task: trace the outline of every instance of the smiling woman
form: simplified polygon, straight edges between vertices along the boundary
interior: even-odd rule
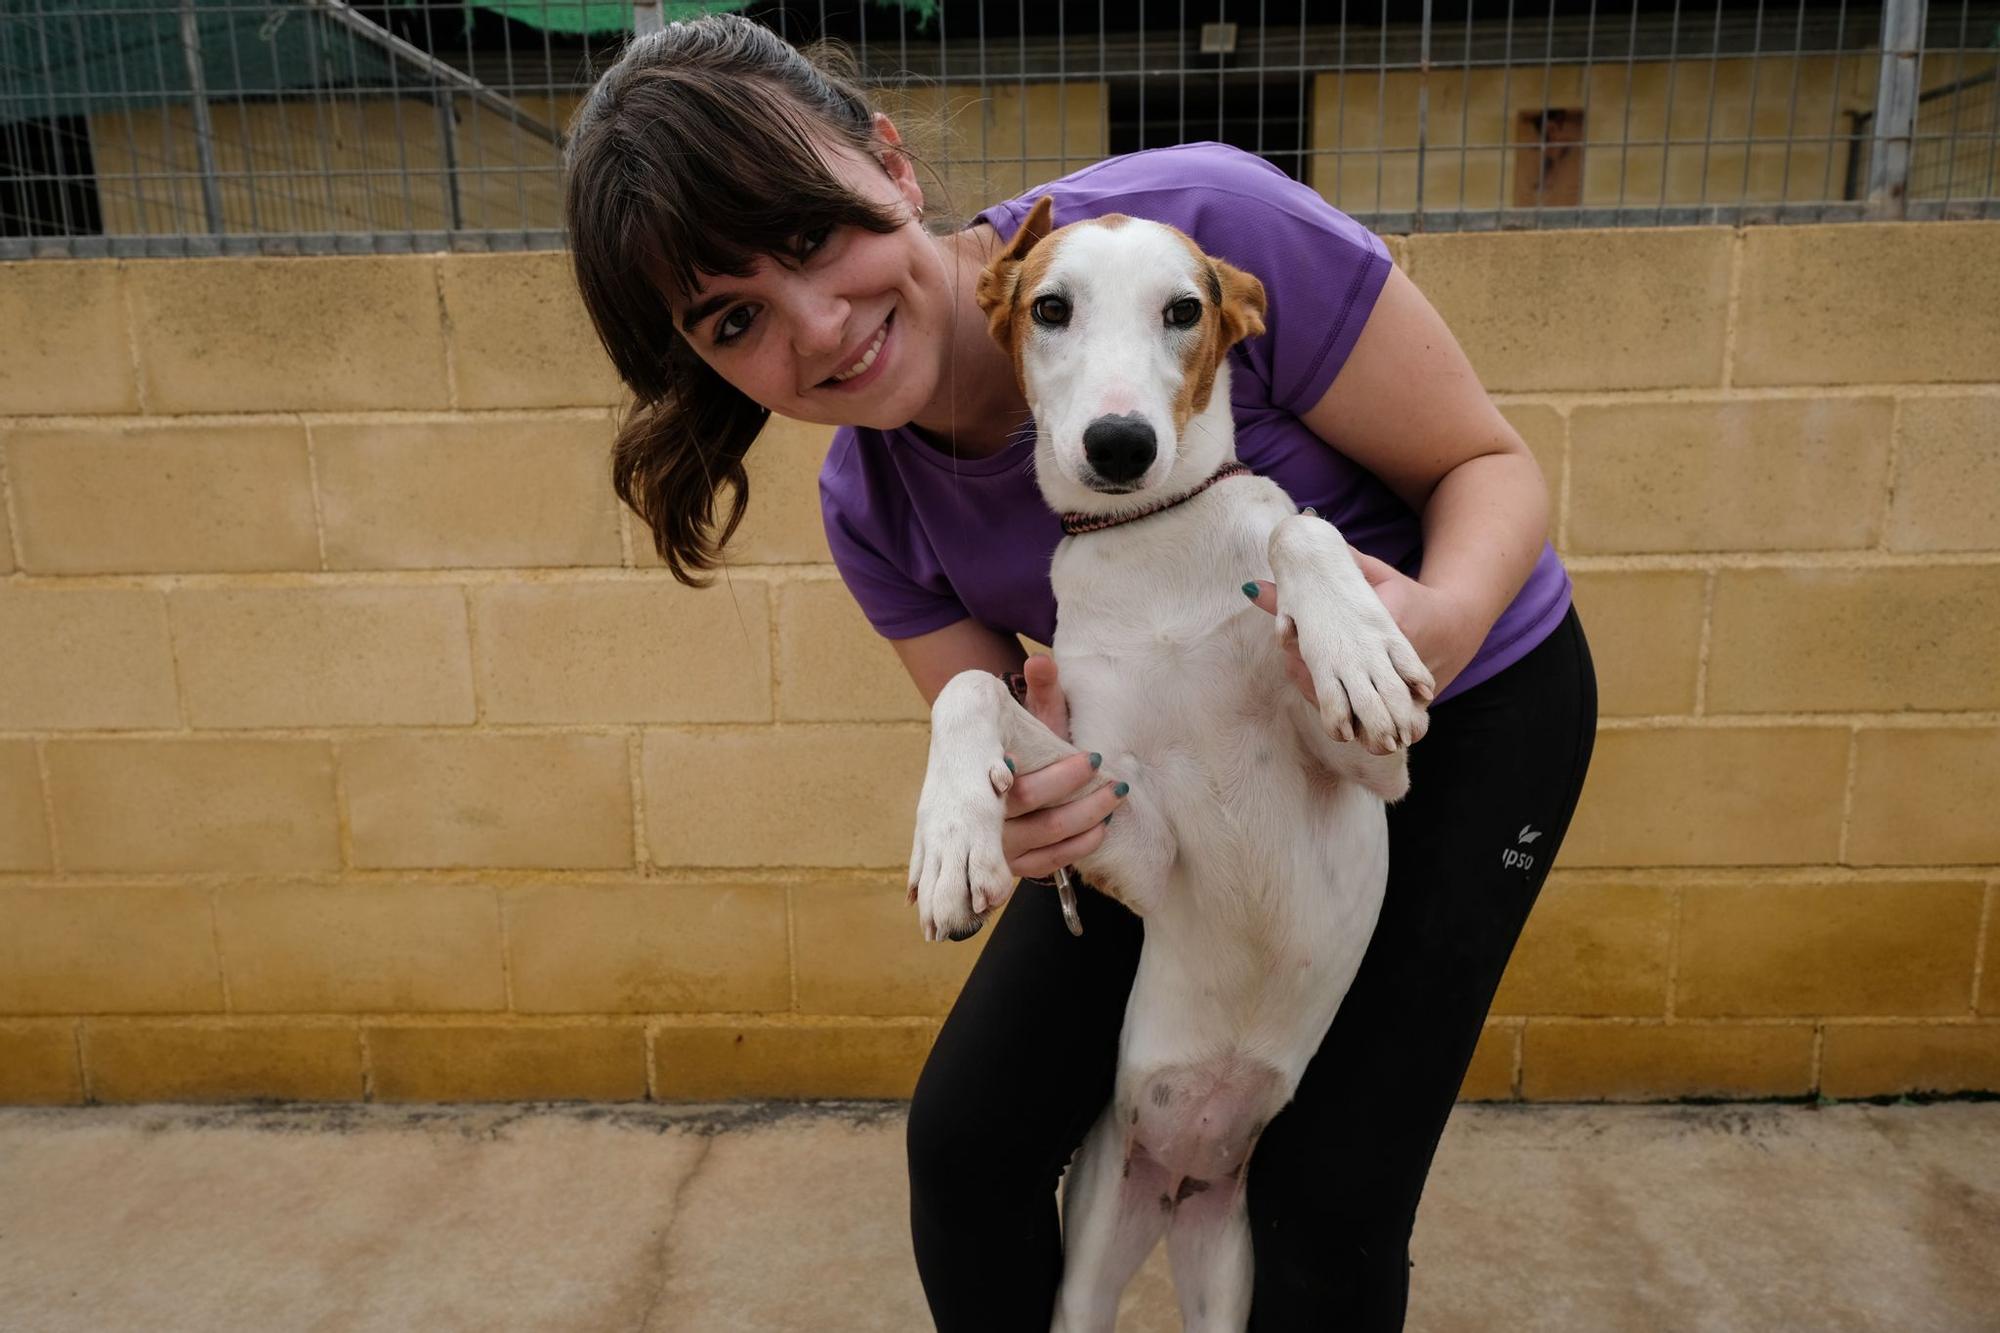
[[[836,72],[820,69],[763,27],[740,23],[678,24],[636,41],[579,108],[568,133],[566,210],[576,280],[597,332],[637,403],[620,429],[614,452],[614,487],[653,532],[656,549],[676,578],[698,585],[739,523],[749,495],[742,457],[774,409],[790,412],[803,392],[854,366],[873,341],[843,363],[840,345],[825,346],[814,379],[779,383],[794,368],[758,361],[747,384],[717,372],[714,362],[742,358],[764,338],[760,305],[791,304],[789,289],[808,268],[829,262],[828,245],[852,259],[929,243],[913,225],[922,192],[866,165],[881,155],[910,170],[856,88]],[[830,326],[833,310],[807,312]]]
[[[1532,456],[1484,392],[1455,339],[1376,236],[1261,158],[1210,142],[1116,156],[986,207],[965,226],[934,236],[922,224],[924,196],[897,129],[849,82],[746,19],[710,15],[635,41],[581,107],[572,130],[567,206],[578,284],[597,329],[637,402],[616,441],[613,481],[678,579],[700,584],[744,511],[744,453],[771,413],[837,426],[818,480],[828,543],[846,586],[928,700],[961,673],[1022,673],[1029,710],[1065,739],[1068,710],[1053,661],[1026,657],[1020,636],[1051,643],[1057,613],[1049,561],[1064,526],[1036,488],[1035,453],[1057,435],[1101,454],[1094,504],[1157,510],[1139,440],[1105,437],[1152,391],[1149,431],[1180,430],[1180,403],[1206,401],[1196,342],[1228,317],[1234,285],[1262,284],[1264,325],[1226,340],[1235,456],[1207,480],[1244,465],[1335,524],[1372,588],[1438,683],[1427,736],[1410,751],[1411,794],[1389,810],[1389,887],[1358,975],[1289,1106],[1270,1121],[1246,1170],[1257,1285],[1251,1328],[1323,1327],[1333,1309],[1353,1329],[1399,1328],[1406,1298],[1408,1240],[1427,1169],[1512,947],[1566,829],[1591,751],[1595,683],[1564,570],[1546,541],[1546,487]],[[1085,883],[1077,885],[1082,937],[1072,936],[1053,894],[1015,891],[937,1038],[913,1097],[908,1124],[911,1214],[918,1269],[941,1329],[1047,1328],[1064,1257],[1053,1187],[1108,1098],[1142,935],[1138,918]],[[1056,349],[1069,323],[1088,324],[1093,281],[1148,292],[1133,272],[1019,274],[1014,339],[980,289],[1031,218],[1056,226],[1119,215],[1167,224],[1217,262],[1208,278],[1152,290],[1110,373],[1093,372],[1089,412],[1028,414],[1015,355],[1027,340]],[[1117,810],[1135,820],[1161,781],[1133,756],[1077,754],[1016,773],[995,813],[1010,874],[1044,877],[1097,851]],[[1213,570],[1253,625],[1280,636],[1269,569]],[[1539,839],[1534,864],[1502,855],[1530,825]]]

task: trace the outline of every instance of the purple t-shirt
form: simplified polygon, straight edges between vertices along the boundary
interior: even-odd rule
[[[1295,502],[1329,518],[1352,545],[1415,576],[1422,552],[1419,517],[1374,476],[1324,442],[1299,417],[1322,398],[1348,357],[1392,266],[1381,240],[1262,158],[1219,143],[1199,143],[1137,152],[1098,163],[978,214],[1005,239],[1016,231],[1037,197],[1052,195],[1056,226],[1115,211],[1175,225],[1209,253],[1259,277],[1268,293],[1267,330],[1229,351],[1237,455],[1258,474],[1275,479]],[[891,639],[913,637],[971,617],[1001,631],[1051,643],[1057,617],[1048,571],[1061,527],[1034,484],[1032,431],[990,457],[955,458],[910,431],[841,427],[835,434],[819,478],[823,517],[835,564],[875,630]],[[1558,624],[1570,604],[1570,580],[1547,544],[1525,585],[1500,618],[1472,662],[1439,697],[1457,694],[1523,657]],[[1256,572],[1222,570],[1216,575],[1236,583]]]

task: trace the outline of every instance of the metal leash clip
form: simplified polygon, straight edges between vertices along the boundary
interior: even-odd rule
[[[1074,886],[1067,867],[1058,867],[1054,874],[1058,896],[1067,928],[1073,936],[1081,936],[1083,932]]]

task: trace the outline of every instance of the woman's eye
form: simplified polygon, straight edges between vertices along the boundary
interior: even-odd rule
[[[1199,300],[1189,297],[1184,297],[1170,304],[1166,311],[1167,322],[1173,327],[1184,328],[1192,325],[1200,319],[1202,309]]]
[[[830,236],[833,227],[829,224],[808,230],[800,235],[797,242],[797,253],[801,259],[808,256],[821,247]]]
[[[742,334],[750,327],[753,308],[748,306],[737,306],[725,313],[714,325],[714,341],[718,344],[726,344]]]
[[[1054,296],[1044,296],[1036,300],[1031,307],[1031,314],[1037,323],[1048,326],[1062,326],[1068,322],[1070,315],[1069,303],[1062,298]]]

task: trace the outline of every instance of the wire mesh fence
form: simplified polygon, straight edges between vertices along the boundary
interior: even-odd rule
[[[941,202],[961,213],[1112,154],[1207,138],[1256,151],[1379,231],[2000,215],[2000,0],[1831,0],[1543,0],[1043,0],[818,0],[796,3],[499,0],[351,5],[341,0],[0,0],[0,257],[559,247],[562,130],[581,98],[638,27],[713,10],[738,10],[801,44],[828,37],[845,44],[884,110],[939,129],[922,154]]]

